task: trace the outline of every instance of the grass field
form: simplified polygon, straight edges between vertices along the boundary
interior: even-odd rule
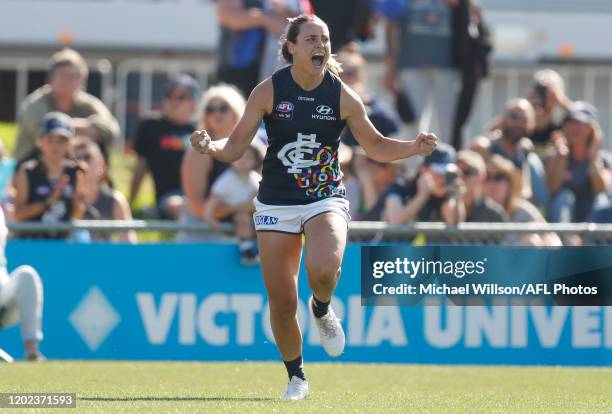
[[[162,412],[251,413],[292,412],[303,413],[534,413],[612,413],[612,368],[509,367],[336,364],[307,364],[311,393],[309,400],[291,403],[278,400],[285,386],[286,375],[281,363],[83,362],[48,362],[39,364],[18,363],[0,366],[0,392],[76,392],[78,412],[131,412],[154,413]]]

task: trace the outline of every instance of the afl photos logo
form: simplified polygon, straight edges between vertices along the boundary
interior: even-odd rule
[[[326,105],[318,105],[315,109],[315,113],[311,114],[313,119],[324,120],[330,120],[335,121],[337,118],[333,115],[334,113],[332,108]]]
[[[275,119],[283,119],[288,120],[292,119],[294,107],[294,104],[288,101],[282,101],[276,105],[273,115]]]

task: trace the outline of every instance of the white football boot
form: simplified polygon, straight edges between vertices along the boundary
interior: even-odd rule
[[[327,354],[332,357],[337,357],[343,353],[345,345],[345,335],[339,319],[336,316],[331,306],[329,306],[327,314],[319,318],[315,316],[312,309],[313,305],[313,299],[312,296],[309,300],[309,306],[310,312],[317,326],[319,333],[322,345]]]
[[[309,389],[308,382],[296,376],[293,376],[288,384],[284,394],[282,398],[284,400],[290,400],[292,401],[305,399],[309,393]]]

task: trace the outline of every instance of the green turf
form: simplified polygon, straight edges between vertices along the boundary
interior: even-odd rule
[[[287,380],[281,363],[222,363],[48,362],[40,364],[19,363],[0,366],[0,391],[5,392],[77,392],[77,412],[144,412],[269,413],[273,412],[322,413],[529,413],[612,413],[612,368],[515,367],[324,364],[308,364],[306,368],[311,387],[311,397],[306,401],[289,403],[278,400]]]

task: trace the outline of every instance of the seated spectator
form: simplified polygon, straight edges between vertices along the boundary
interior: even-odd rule
[[[214,182],[229,165],[216,160],[209,155],[202,155],[190,147],[186,153],[182,162],[181,173],[182,188],[186,197],[185,207],[181,213],[181,223],[185,224],[201,222],[205,219],[206,204],[208,200],[210,187]],[[237,89],[228,85],[219,85],[210,88],[203,95],[197,111],[197,129],[206,129],[212,140],[218,140],[229,136],[242,114],[246,105],[245,100]],[[202,232],[182,231],[177,236],[178,241],[197,241],[206,240],[210,237]],[[215,212],[216,220],[231,219],[231,215],[236,209],[223,205],[219,205]]]
[[[487,167],[487,174],[485,191],[486,195],[500,205],[504,207],[512,223],[546,223],[545,219],[536,207],[521,196],[521,188],[522,184],[521,175],[512,162],[498,155],[493,155],[491,158]],[[536,246],[560,246],[561,242],[556,234],[550,233],[541,235],[535,233],[526,235],[512,234],[505,239],[506,243],[512,244]]]
[[[585,222],[593,208],[598,204],[603,204],[607,199],[606,190],[610,188],[611,179],[610,164],[606,155],[602,150],[603,137],[597,117],[597,110],[591,104],[578,101],[572,107],[568,116],[563,124],[563,133],[556,134],[553,138],[554,154],[546,160],[547,181],[550,191],[553,195],[549,211],[549,222]]]
[[[358,199],[358,203],[351,203],[351,216],[355,220],[381,220],[384,207],[384,198],[383,193],[398,175],[400,168],[398,164],[377,162],[368,158],[358,144],[348,126],[343,129],[340,138],[342,143],[354,149],[351,166],[359,183],[359,194],[352,193]],[[369,92],[367,87],[366,62],[362,55],[358,52],[356,47],[342,49],[337,58],[342,65],[341,79],[362,98],[369,118],[373,125],[385,136],[389,136],[397,132],[399,128],[399,121],[392,112],[378,99]]]
[[[465,205],[466,215],[466,222],[505,222],[509,221],[508,215],[502,206],[486,195],[484,189],[486,182],[487,174],[485,162],[479,154],[470,150],[462,150],[457,155],[457,163],[465,184],[466,190],[463,200]]]
[[[197,82],[190,76],[183,74],[172,78],[167,82],[165,97],[163,101],[161,115],[148,118],[141,121],[137,129],[134,145],[138,160],[134,170],[131,184],[129,200],[132,206],[138,194],[143,179],[148,172],[152,174],[155,190],[156,209],[153,216],[165,219],[176,220],[179,216],[184,200],[181,185],[181,164],[186,149],[189,144],[189,138],[194,129],[193,120],[195,101],[199,87]]]
[[[424,159],[418,175],[415,179],[400,176],[386,194],[385,209],[386,219],[390,224],[395,225],[417,222],[433,222],[442,221],[449,225],[455,225],[465,220],[464,189],[455,164],[455,151],[449,144],[440,143],[432,153]]]
[[[255,208],[253,201],[258,192],[261,176],[258,172],[261,167],[266,150],[265,146],[261,141],[254,139],[245,153],[222,173],[212,185],[209,198],[206,206],[205,217],[214,229],[219,226],[214,214],[220,203],[236,210],[232,216],[235,229],[235,234],[239,240],[240,262],[246,265],[259,263],[259,256],[253,219]]]
[[[349,146],[341,142],[339,143],[338,156],[340,168],[343,174],[342,180],[346,190],[346,197],[349,202],[349,214],[354,220],[359,211],[361,203],[361,184],[357,176],[354,166],[353,159],[355,155],[355,151]]]
[[[599,206],[594,209],[590,215],[588,222],[593,223],[601,223],[603,224],[608,223],[612,223],[612,203],[608,202]]]
[[[484,136],[476,136],[472,141],[470,145],[469,144],[469,149],[477,153],[482,157],[486,165],[491,155],[491,141],[488,137]]]
[[[98,147],[88,138],[76,138],[73,148],[75,159],[84,163],[87,167],[83,177],[84,185],[84,200],[87,206],[84,218],[91,220],[132,220],[131,210],[124,195],[111,187],[106,164]],[[116,234],[119,240],[131,243],[137,243],[136,234],[133,230]],[[91,237],[95,240],[110,240],[112,234],[106,233],[94,233]]]
[[[384,219],[384,214],[386,195],[391,186],[400,175],[402,170],[402,162],[381,162],[373,160],[367,157],[359,147],[356,148],[353,164],[359,183],[359,188],[360,198],[358,202],[355,206],[357,210],[354,217],[355,220],[370,221],[378,221]]]
[[[16,165],[16,163],[14,159],[8,156],[7,152],[2,139],[0,137],[0,205],[9,221],[13,220],[13,210],[12,199],[14,195],[14,190],[11,184]]]
[[[368,117],[372,123],[381,134],[385,136],[391,136],[399,130],[399,121],[392,111],[387,108],[382,102],[370,93],[367,88],[366,62],[362,55],[358,52],[353,50],[342,50],[337,57],[338,62],[342,64],[342,71],[340,75],[341,79],[362,98]],[[358,145],[350,129],[351,128],[345,127],[341,135],[341,141],[345,144],[353,147]]]
[[[0,267],[0,328],[5,328],[20,324],[25,353],[25,359],[29,361],[41,361],[45,359],[39,350],[39,342],[43,339],[42,326],[43,296],[43,289],[41,279],[36,270],[29,266],[20,266],[9,274],[6,267],[5,250],[8,232],[2,210],[0,208],[0,256],[2,260]],[[12,358],[4,356],[4,359],[10,362]]]
[[[553,133],[561,129],[561,125],[555,118],[555,112],[560,109],[565,113],[568,113],[573,103],[565,94],[565,88],[564,81],[558,73],[550,69],[546,69],[534,73],[534,83],[528,93],[528,99],[534,107],[535,119],[534,128],[530,137],[534,145],[535,152],[541,156],[545,155],[551,148]]]
[[[48,67],[48,83],[27,96],[20,108],[18,118],[18,134],[14,156],[18,163],[34,158],[37,154],[36,141],[38,137],[41,120],[46,113],[54,111],[62,112],[73,118],[76,134],[89,137],[99,145],[104,156],[107,161],[109,148],[114,138],[119,136],[120,132],[119,125],[106,106],[97,98],[84,91],[88,74],[87,64],[79,53],[71,49],[64,49],[51,56]]]
[[[609,200],[608,202],[596,207],[589,216],[588,222],[591,223],[608,224],[612,223],[612,204]],[[592,233],[588,233],[584,235],[583,240],[575,244],[584,245],[612,245],[612,239],[603,235],[596,235]]]
[[[513,99],[508,101],[503,117],[499,117],[495,139],[491,142],[491,154],[498,154],[511,161],[522,172],[523,186],[523,197],[533,200],[534,204],[545,208],[548,202],[548,190],[545,183],[545,171],[542,161],[536,154],[532,152],[533,144],[527,137],[531,135],[535,124],[535,117],[533,106],[525,99]]]
[[[15,181],[14,216],[16,221],[39,221],[47,223],[54,223],[81,218],[85,211],[83,181],[82,172],[76,163],[65,158],[71,153],[71,142],[74,138],[74,127],[71,117],[59,112],[52,112],[44,116],[41,126],[40,138],[37,143],[40,154],[38,158],[27,161],[21,165],[16,176]],[[66,238],[67,234],[63,232],[28,234],[29,237],[42,238]]]

